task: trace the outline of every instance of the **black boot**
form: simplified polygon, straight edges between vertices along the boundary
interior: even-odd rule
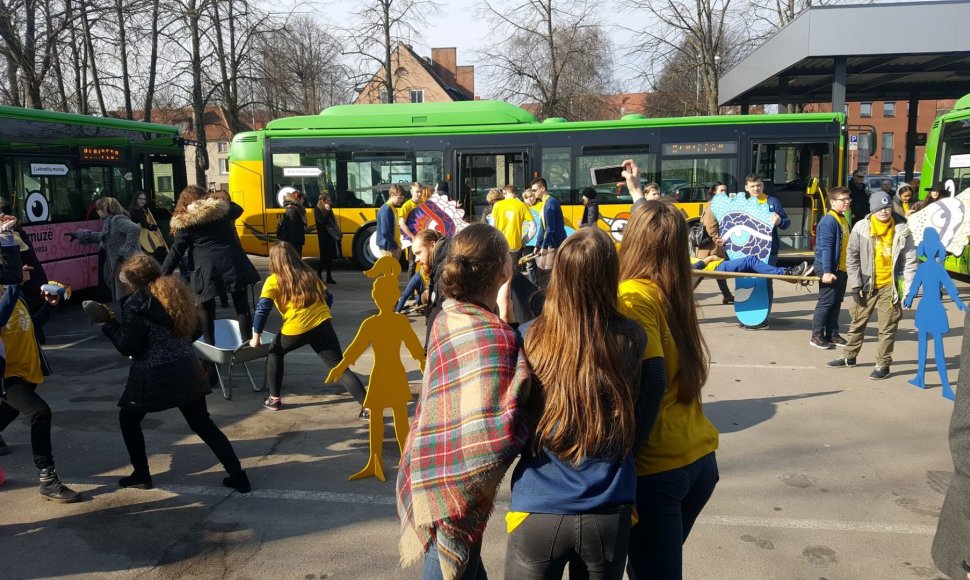
[[[150,474],[148,470],[141,470],[135,469],[131,475],[119,479],[118,484],[120,488],[134,488],[147,490],[153,488],[153,482]]]
[[[231,474],[223,479],[223,485],[232,488],[241,493],[249,493],[251,490],[251,486],[245,471],[241,471],[235,474]]]
[[[71,503],[79,501],[83,498],[78,493],[65,486],[59,479],[54,467],[51,466],[40,470],[39,475],[40,486],[39,493],[46,499],[60,503]]]
[[[328,284],[337,284],[337,282],[332,276],[329,272],[326,277],[325,283]]]

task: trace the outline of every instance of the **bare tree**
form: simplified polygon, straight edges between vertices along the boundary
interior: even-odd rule
[[[703,107],[698,108],[706,114],[714,115],[718,113],[718,80],[721,71],[726,70],[722,60],[734,59],[740,45],[733,40],[730,31],[744,27],[732,28],[736,7],[732,10],[732,0],[624,0],[633,9],[648,11],[660,24],[644,31],[642,35],[645,40],[632,48],[633,53],[640,56],[646,64],[643,73],[655,86],[661,74],[665,71],[695,77],[697,99],[703,98]],[[677,65],[675,70],[668,69],[672,65]]]
[[[361,71],[356,77],[357,84],[362,84],[373,76],[366,72],[373,64],[377,64],[382,74],[382,85],[389,102],[395,102],[394,65],[391,61],[394,46],[400,42],[409,42],[422,38],[417,26],[426,24],[425,18],[439,8],[436,0],[367,0],[362,2],[354,23],[346,32],[347,55],[359,58],[362,62]]]
[[[52,66],[57,49],[58,38],[73,23],[64,4],[55,0],[0,0],[0,54],[5,58],[7,65],[7,85],[3,91],[11,104],[33,108],[43,108],[44,104],[42,99],[43,85]]]
[[[612,91],[612,45],[605,31],[597,21],[593,4],[587,0],[530,0],[509,6],[486,0],[479,10],[493,25],[499,40],[480,55],[480,65],[498,88],[497,98],[520,103],[535,102],[539,118],[565,117],[575,120],[598,118],[603,108],[602,93]]]
[[[259,49],[260,56],[261,100],[273,114],[314,114],[331,105],[349,102],[351,94],[350,72],[342,60],[340,41],[328,33],[327,29],[311,17],[299,16],[290,20],[285,29],[265,35]]]

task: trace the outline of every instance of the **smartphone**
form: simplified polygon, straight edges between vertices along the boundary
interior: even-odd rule
[[[611,185],[624,182],[625,180],[622,174],[624,169],[623,166],[609,166],[605,167],[596,167],[590,168],[590,172],[591,180],[593,185]]]

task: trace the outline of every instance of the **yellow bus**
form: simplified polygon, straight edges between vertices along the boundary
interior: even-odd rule
[[[722,180],[731,191],[741,191],[746,174],[760,173],[768,193],[780,199],[793,225],[780,233],[783,253],[810,253],[814,245],[814,226],[825,208],[818,188],[809,187],[815,178],[823,189],[844,183],[846,128],[844,114],[826,113],[665,118],[630,115],[611,121],[571,122],[556,118],[538,122],[529,112],[507,103],[490,100],[446,103],[349,105],[330,107],[318,115],[283,118],[270,122],[265,130],[236,134],[230,149],[229,178],[230,196],[246,210],[237,225],[246,252],[266,256],[282,210],[279,190],[295,186],[307,198],[308,234],[315,232],[311,208],[321,193],[329,194],[343,236],[342,255],[366,266],[375,261],[371,243],[377,210],[385,201],[391,184],[446,182],[454,199],[461,203],[467,221],[479,220],[486,207],[486,191],[509,184],[525,189],[535,177],[545,177],[550,193],[561,201],[567,226],[576,228],[582,215],[581,190],[591,186],[590,168],[617,165],[626,158],[638,162],[641,183],[658,182],[663,195],[674,200],[690,222],[700,218],[711,184]],[[602,228],[619,241],[632,204],[624,187],[597,186]],[[316,257],[317,245],[308,242],[303,250],[308,257]]]

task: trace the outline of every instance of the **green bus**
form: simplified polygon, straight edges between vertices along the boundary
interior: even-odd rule
[[[170,208],[176,192],[186,186],[186,169],[183,145],[177,127],[142,122],[0,106],[0,209],[17,217],[50,279],[69,285],[75,290],[97,286],[99,282],[99,249],[97,245],[83,245],[69,241],[65,234],[80,229],[100,230],[101,224],[92,202],[103,196],[116,197],[127,208],[135,191],[145,191],[156,208]]]
[[[952,197],[970,187],[970,93],[957,101],[951,111],[937,118],[934,122],[928,137],[921,171],[920,198],[924,200],[928,189],[934,184],[943,183]],[[970,244],[960,256],[947,255],[946,266],[948,270],[965,275],[970,275]]]
[[[467,220],[479,219],[487,207],[485,197],[488,190],[511,184],[523,189],[537,176],[546,178],[549,192],[561,201],[568,228],[577,226],[582,213],[581,190],[591,186],[590,168],[619,165],[624,159],[635,159],[641,171],[641,182],[658,182],[664,195],[677,203],[689,221],[700,218],[710,186],[720,180],[732,191],[741,191],[746,174],[761,173],[768,193],[779,198],[793,222],[781,235],[784,253],[809,254],[814,246],[814,225],[826,210],[821,189],[845,183],[847,121],[842,113],[754,115],[672,118],[648,118],[636,114],[609,121],[571,122],[556,118],[538,122],[530,112],[507,103],[490,100],[444,103],[331,106],[318,115],[283,118],[270,122],[265,130],[236,134],[230,147],[229,195],[246,210],[237,225],[242,243],[248,253],[266,255],[282,210],[278,193],[285,186],[302,190],[311,206],[322,192],[329,195],[343,236],[342,253],[365,266],[375,260],[372,240],[377,209],[384,203],[391,184],[447,182],[452,196],[461,202]],[[600,227],[620,239],[632,202],[624,187],[597,185],[600,207]],[[316,256],[317,244],[308,243],[303,250],[307,256]],[[308,211],[309,231],[313,232],[313,213]]]

